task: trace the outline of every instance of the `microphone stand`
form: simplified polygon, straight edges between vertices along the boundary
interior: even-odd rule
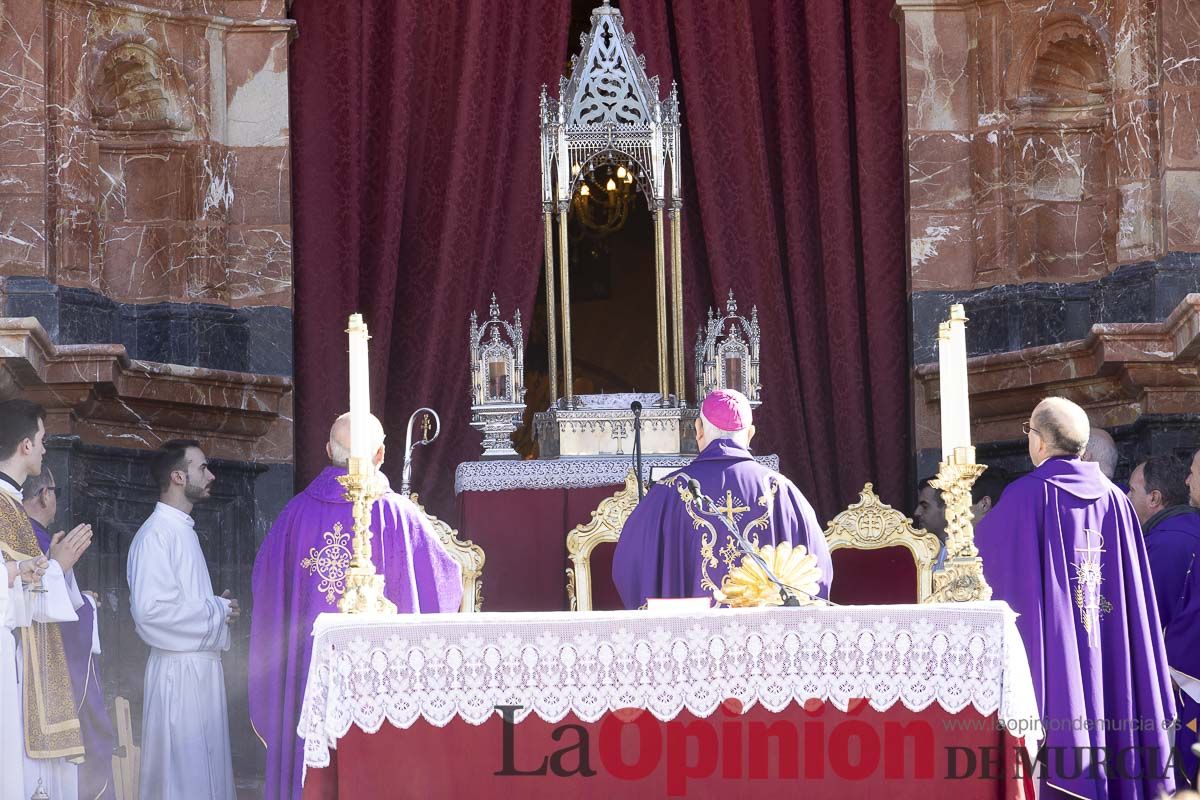
[[[778,587],[783,607],[797,607],[801,605],[792,588],[781,581],[772,569],[758,553],[732,521],[720,513],[713,500],[702,492],[698,481],[692,479],[689,483],[689,489],[697,506],[702,512],[715,516],[720,519],[738,544],[743,553],[762,569],[770,581]]]
[[[637,486],[639,502],[644,496],[642,465],[641,420],[642,405],[640,401],[635,400],[631,403],[630,408],[633,414],[634,440],[633,444],[635,468],[637,476]]]

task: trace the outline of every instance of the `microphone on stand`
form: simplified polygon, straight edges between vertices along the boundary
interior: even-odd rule
[[[703,493],[697,480],[691,478],[688,482],[688,490],[692,495],[697,506],[702,512],[715,516],[721,520],[734,538],[742,552],[758,565],[764,572],[770,581],[779,588],[783,607],[800,607],[800,602],[793,592],[794,588],[784,584],[731,520],[720,513],[712,499]]]
[[[643,407],[641,401],[635,400],[630,403],[630,408],[633,414],[634,438],[634,457],[639,501],[643,498],[644,494],[642,470],[641,420],[641,414]]]

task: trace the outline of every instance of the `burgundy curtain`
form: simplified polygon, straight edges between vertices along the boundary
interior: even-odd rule
[[[305,480],[321,466],[329,421],[346,406],[345,318],[354,309],[364,310],[373,335],[373,398],[389,432],[391,474],[398,476],[405,421],[414,407],[432,404],[447,425],[442,440],[419,453],[417,486],[436,513],[451,516],[453,467],[478,455],[478,436],[467,427],[467,315],[496,290],[507,317],[516,303],[529,320],[542,257],[536,112],[538,90],[562,73],[570,3],[548,0],[506,4],[425,0],[296,1],[299,32],[290,66],[295,221],[298,479]],[[889,0],[754,0],[625,0],[620,7],[652,74],[679,79],[684,117],[685,261],[688,341],[706,306],[733,288],[745,307],[757,303],[763,328],[766,395],[759,417],[758,450],[775,452],[825,520],[853,499],[865,481],[874,480],[885,500],[904,502],[909,462],[908,352],[899,41]]]
[[[517,304],[529,320],[542,262],[538,121],[540,84],[554,84],[563,68],[570,4],[554,0],[526,0],[514,5],[478,0],[297,0],[292,9],[299,29],[290,64],[294,197],[298,486],[321,470],[330,422],[348,406],[345,323],[348,314],[361,309],[372,333],[372,407],[387,429],[389,454],[386,470],[397,483],[403,457],[404,429],[410,413],[423,404],[437,409],[445,426],[441,439],[416,454],[416,487],[432,512],[451,516],[454,465],[479,456],[479,436],[468,427],[468,314],[474,309],[486,318],[492,290],[509,318]]]
[[[701,320],[706,304],[722,301],[732,287],[743,309],[757,303],[763,337],[764,403],[757,417],[757,450],[780,454],[782,470],[796,481],[825,521],[854,499],[865,482],[874,481],[882,498],[904,507],[910,460],[906,256],[899,35],[890,0],[753,0],[623,0],[621,13],[646,55],[648,72],[679,83],[684,127],[684,269],[690,331]]]

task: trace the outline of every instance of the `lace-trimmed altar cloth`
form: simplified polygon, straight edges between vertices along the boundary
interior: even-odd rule
[[[464,462],[458,465],[455,476],[455,494],[467,491],[502,491],[514,489],[581,488],[624,484],[626,475],[633,464],[632,457],[610,457]],[[643,479],[648,481],[651,467],[667,467],[673,469],[685,466],[693,460],[694,456],[659,456],[645,455],[642,461]],[[755,457],[757,461],[775,471],[779,471],[779,460],[776,454]]]
[[[759,703],[773,712],[816,698],[844,711],[852,700],[865,697],[880,712],[899,702],[917,712],[935,703],[953,714],[969,706],[986,716],[994,713],[1016,735],[1041,738],[1030,671],[1013,612],[1002,601],[959,604],[717,610],[687,614],[658,614],[645,611],[558,612],[376,617],[323,614],[315,622],[313,656],[297,732],[305,741],[305,768],[329,766],[330,752],[352,724],[374,734],[385,721],[403,730],[422,720],[441,728],[457,717],[477,726],[495,715],[495,705],[519,705],[518,721],[531,713],[553,723],[572,713],[589,723],[618,708],[642,708],[666,722],[685,710],[702,717],[712,714],[723,700],[735,698],[746,708]]]

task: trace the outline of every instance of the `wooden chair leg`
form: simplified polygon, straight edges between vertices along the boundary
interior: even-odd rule
[[[116,722],[118,746],[112,760],[115,793],[117,800],[139,800],[140,749],[135,745],[132,728],[130,705],[126,698],[118,696],[115,701]]]

